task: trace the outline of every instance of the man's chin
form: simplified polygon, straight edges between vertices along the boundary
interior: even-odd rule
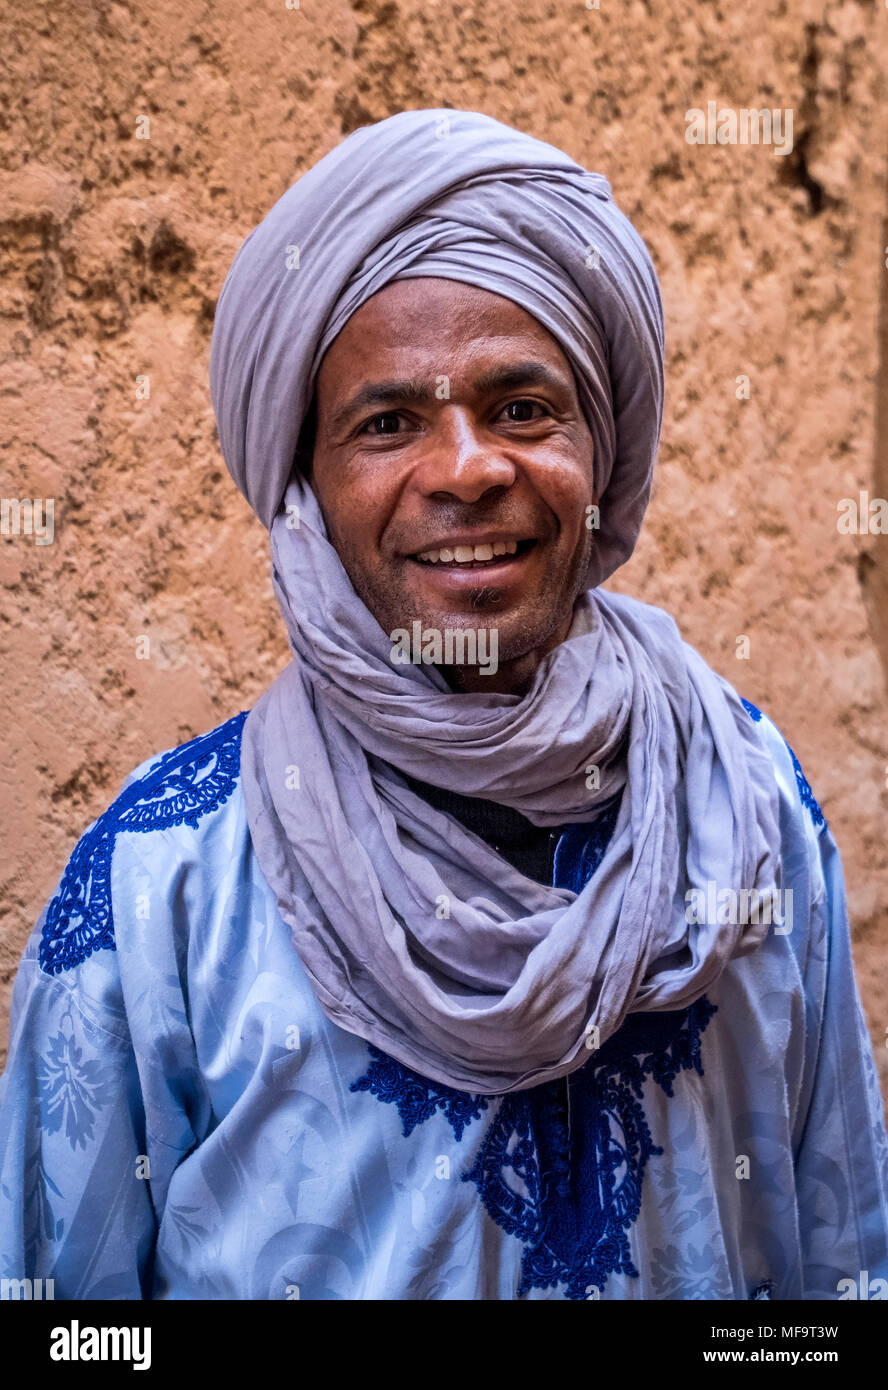
[[[543,647],[548,650],[559,643],[569,628],[574,605],[562,584],[553,584],[537,574],[528,585],[495,584],[479,573],[475,583],[454,590],[446,579],[441,584],[437,576],[423,576],[419,583],[415,574],[376,572],[362,597],[394,644],[402,645],[409,639],[411,654],[417,643],[433,653],[436,633],[444,640],[447,634],[473,634],[477,641],[495,642],[499,664],[518,662]]]
[[[557,645],[559,628],[569,626],[569,622],[555,619],[550,611],[542,615],[537,607],[522,608],[511,608],[502,613],[476,612],[470,614],[423,610],[421,616],[416,616],[419,610],[414,609],[414,616],[406,622],[398,625],[413,632],[413,623],[418,623],[417,634],[423,633],[423,640],[430,641],[434,634],[461,633],[474,635],[479,643],[485,643],[488,651],[494,644],[500,665],[522,660],[547,644]]]

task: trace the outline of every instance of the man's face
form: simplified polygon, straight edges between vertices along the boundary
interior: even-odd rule
[[[536,320],[508,299],[458,282],[427,278],[394,282],[371,298],[351,317],[324,357],[316,384],[317,425],[311,477],[333,543],[357,593],[387,634],[420,620],[424,629],[497,629],[500,680],[444,670],[455,686],[492,690],[521,688],[544,654],[566,637],[595,534],[587,525],[587,507],[597,501],[592,490],[592,438],[581,409],[571,368],[556,342]]]

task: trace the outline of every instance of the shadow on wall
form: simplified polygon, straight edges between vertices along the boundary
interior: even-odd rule
[[[873,491],[875,497],[888,499],[888,212],[883,219],[879,263],[881,276],[880,293],[878,359],[876,388],[875,437],[873,468]],[[869,538],[858,559],[858,574],[870,629],[880,657],[887,686],[888,682],[888,545],[878,536]]]

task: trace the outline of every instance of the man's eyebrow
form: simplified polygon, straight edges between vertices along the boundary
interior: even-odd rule
[[[342,407],[333,413],[330,420],[330,431],[335,434],[347,425],[354,415],[367,408],[376,405],[380,406],[391,405],[396,402],[410,402],[422,405],[435,397],[435,385],[411,379],[382,381],[365,385]]]
[[[537,385],[542,386],[547,385],[555,389],[564,389],[569,383],[553,370],[536,360],[530,360],[516,364],[493,369],[476,378],[474,384],[477,391],[487,393],[499,390],[510,390]]]
[[[346,427],[353,417],[361,411],[374,406],[392,406],[398,403],[425,404],[435,398],[440,378],[433,383],[410,379],[382,381],[365,385],[343,406],[332,415],[329,428],[334,435]],[[478,393],[485,394],[500,390],[512,390],[532,386],[548,386],[556,390],[564,390],[568,383],[561,376],[538,361],[530,360],[523,362],[489,370],[476,377],[472,385]]]

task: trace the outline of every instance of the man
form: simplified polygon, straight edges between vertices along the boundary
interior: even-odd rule
[[[0,1225],[6,1277],[53,1277],[56,1297],[306,1299],[832,1299],[888,1274],[888,1140],[856,984],[838,853],[802,771],[773,725],[704,665],[663,612],[597,588],[632,551],[649,493],[662,413],[663,321],[654,267],[604,181],[552,148],[475,113],[418,110],[355,132],[288,191],[239,251],[218,304],[210,375],[222,446],[231,473],[271,532],[274,580],[294,658],[252,711],[140,768],[80,842],[20,966],[2,1111]]]

